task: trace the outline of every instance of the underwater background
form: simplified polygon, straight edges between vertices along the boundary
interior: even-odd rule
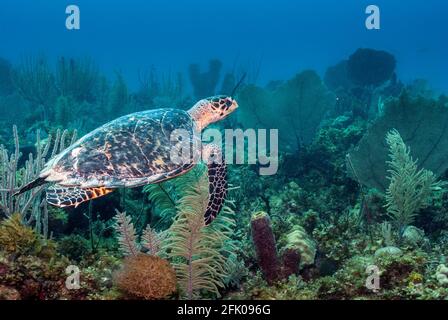
[[[96,1],[2,0],[0,10],[0,300],[95,299],[448,299],[448,174],[448,52],[446,19],[448,11],[447,1],[357,1],[351,0],[193,1]],[[232,95],[240,106],[233,114],[213,126],[219,129],[279,129],[278,171],[272,176],[259,175],[260,164],[228,165],[228,191],[225,206],[209,226],[202,224],[210,193],[204,164],[163,183],[122,189],[72,208],[59,208],[46,204],[46,185],[14,196],[21,187],[37,178],[45,164],[81,137],[109,121],[132,112],[170,107],[188,111],[197,101],[217,94]],[[367,7],[374,3],[380,10],[380,29],[366,29]],[[66,6],[79,6],[80,30],[66,28]]]

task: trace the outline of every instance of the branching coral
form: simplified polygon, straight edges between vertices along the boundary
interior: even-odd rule
[[[386,140],[389,146],[390,154],[390,161],[386,162],[390,165],[389,174],[390,184],[386,193],[386,204],[388,213],[400,230],[407,225],[412,224],[419,210],[425,206],[433,189],[440,186],[440,183],[436,182],[436,178],[432,172],[424,169],[417,170],[417,161],[413,160],[410,154],[410,149],[405,144],[398,131],[392,129],[387,135]]]
[[[18,196],[14,196],[14,193],[22,186],[35,179],[45,165],[46,161],[52,158],[59,152],[65,148],[68,135],[67,130],[61,133],[58,129],[54,142],[51,136],[49,136],[45,145],[41,140],[39,130],[36,135],[36,152],[34,156],[30,154],[24,168],[19,168],[19,162],[21,155],[17,127],[14,125],[13,130],[15,146],[14,152],[10,155],[4,146],[0,146],[0,213],[8,218],[15,213],[20,213],[24,222],[29,225],[34,224],[37,231],[46,237],[48,234],[47,224],[48,216],[46,202],[41,200],[41,194],[45,186],[35,188]],[[70,143],[73,143],[76,138],[76,132],[74,132]]]

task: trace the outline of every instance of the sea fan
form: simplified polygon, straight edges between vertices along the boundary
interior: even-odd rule
[[[234,249],[230,239],[234,227],[233,212],[229,207],[225,206],[221,212],[211,225],[205,227],[203,214],[206,210],[209,196],[207,175],[200,166],[188,174],[178,178],[177,187],[183,190],[183,195],[178,202],[178,214],[172,226],[168,231],[167,237],[163,242],[163,249],[175,268],[182,297],[190,299],[197,298],[202,290],[219,296],[219,288],[224,287],[223,281],[228,273],[227,258]]]
[[[131,217],[127,216],[125,212],[120,212],[116,209],[117,215],[114,217],[115,221],[114,228],[117,233],[117,237],[119,244],[121,252],[126,256],[130,255],[135,256],[140,252],[140,248],[138,243],[135,229],[131,219]]]
[[[281,128],[279,131],[279,146],[283,149],[295,151],[302,145],[308,144],[312,142],[319,127],[328,112],[331,112],[335,105],[336,99],[333,93],[328,90],[317,73],[311,70],[306,70],[297,75],[293,78],[272,88],[263,88],[252,85],[244,86],[238,94],[238,99],[239,103],[242,107],[238,112],[238,119],[245,128],[263,128],[270,129]]]

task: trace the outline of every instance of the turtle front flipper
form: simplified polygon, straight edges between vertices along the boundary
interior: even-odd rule
[[[208,225],[214,220],[222,208],[227,194],[227,169],[226,164],[222,156],[221,148],[213,144],[209,144],[204,147],[203,154],[203,160],[206,161],[208,168],[209,192],[209,200],[206,211],[204,215],[205,224]]]
[[[87,188],[69,187],[64,187],[59,185],[55,185],[47,189],[46,194],[46,199],[49,204],[59,207],[65,207],[72,206],[76,207],[83,202],[91,200],[105,195],[113,191],[113,189],[102,187]]]

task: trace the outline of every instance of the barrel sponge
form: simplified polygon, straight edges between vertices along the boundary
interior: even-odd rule
[[[118,288],[127,294],[131,297],[147,299],[161,299],[165,298],[176,291],[176,277],[175,272],[169,263],[165,260],[159,257],[145,254],[139,254],[134,256],[130,256],[125,259],[122,270],[115,276],[115,282]]]
[[[302,268],[306,266],[314,264],[315,257],[316,253],[316,244],[314,240],[308,235],[303,227],[299,225],[295,225],[289,233],[285,235],[286,244],[284,249],[290,249],[297,250],[300,254],[300,267]]]

